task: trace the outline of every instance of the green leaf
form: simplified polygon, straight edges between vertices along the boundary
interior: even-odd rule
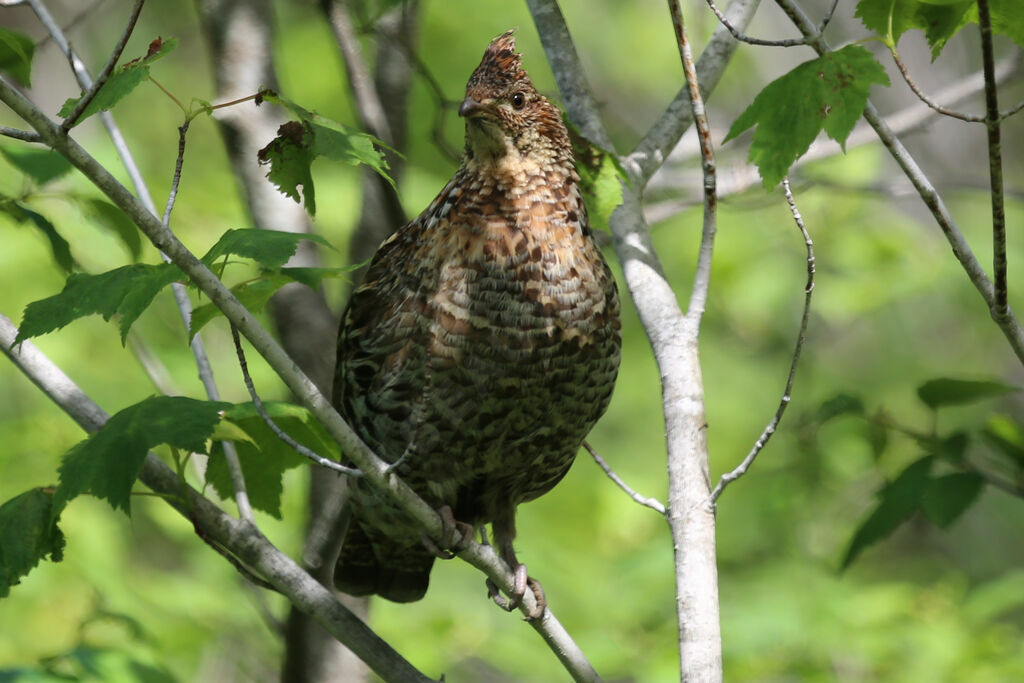
[[[985,481],[980,475],[969,472],[951,474],[930,479],[921,498],[921,508],[932,522],[941,528],[948,528],[978,497],[985,485]]]
[[[31,147],[0,145],[0,152],[10,164],[30,177],[39,185],[43,185],[66,174],[72,170],[72,165],[60,154],[50,149],[40,149]]]
[[[61,561],[65,540],[52,512],[53,494],[39,489],[33,489],[17,496],[0,505],[0,598],[8,596],[11,586],[16,585],[21,577],[26,575],[41,561],[48,557],[55,562]]]
[[[34,42],[30,37],[22,33],[0,27],[0,71],[6,71],[16,81],[26,87],[31,87],[31,68],[34,51]]]
[[[96,223],[117,235],[129,251],[133,260],[137,260],[141,254],[142,244],[139,231],[137,227],[120,208],[106,201],[96,198],[90,198],[82,201],[83,210]]]
[[[75,261],[70,251],[70,245],[57,231],[51,222],[43,216],[29,208],[21,202],[14,200],[0,201],[0,210],[22,224],[28,223],[36,227],[48,241],[54,258],[60,268],[69,273],[75,267]],[[0,200],[6,199],[0,195]]]
[[[871,448],[874,459],[878,461],[884,453],[887,447],[889,439],[888,429],[884,413],[880,411],[867,421],[867,439]]]
[[[272,295],[279,289],[293,280],[282,275],[269,275],[232,287],[231,290],[239,301],[253,314],[263,310]],[[193,309],[189,325],[189,337],[194,336],[211,320],[223,314],[214,304],[208,303],[197,307]]]
[[[943,406],[968,404],[1021,391],[1021,387],[1013,386],[993,381],[975,381],[946,378],[941,378],[928,381],[918,387],[917,392],[918,396],[929,408],[936,409]]]
[[[850,394],[840,393],[828,399],[821,404],[815,414],[815,420],[820,424],[828,421],[834,418],[845,415],[853,415],[860,416],[864,414],[864,405],[862,400],[858,397]]]
[[[299,119],[280,125],[277,137],[257,153],[260,164],[271,164],[267,177],[285,194],[298,202],[300,198],[298,188],[302,186],[302,197],[308,212],[315,216],[315,190],[311,173],[311,164],[318,157],[322,156],[332,160],[354,165],[365,164],[374,170],[394,186],[394,181],[386,172],[388,166],[383,154],[377,147],[385,146],[380,140],[308,110],[270,91],[266,91],[258,101],[267,101],[286,108]]]
[[[231,407],[225,413],[225,419],[240,427],[248,435],[249,440],[235,442],[242,468],[250,501],[254,507],[280,518],[280,501],[282,490],[282,476],[285,471],[308,462],[275,435],[258,414],[252,403],[243,403]],[[339,456],[339,449],[333,440],[304,407],[286,403],[268,403],[263,406],[277,425],[294,439],[322,456],[337,460]],[[223,499],[232,498],[234,494],[221,445],[216,443],[208,464],[206,479]]]
[[[332,245],[321,236],[311,233],[301,233],[256,229],[235,229],[226,231],[214,246],[203,256],[202,261],[211,268],[218,259],[231,255],[252,259],[268,269],[275,270],[284,265],[294,254],[301,240],[309,240],[333,249]]]
[[[880,502],[871,514],[859,526],[852,539],[842,563],[841,568],[845,571],[865,548],[885,538],[890,534],[918,509],[923,495],[929,483],[929,473],[934,460],[933,456],[926,456],[909,465],[895,480],[888,484],[879,492]]]
[[[281,125],[278,130],[278,136],[258,152],[258,160],[260,164],[269,164],[270,168],[267,177],[282,193],[296,201],[300,201],[299,187],[302,186],[302,199],[310,215],[316,215],[315,188],[311,173],[311,165],[316,155],[312,152],[313,142],[313,132],[310,125],[292,121]]]
[[[870,86],[874,83],[888,85],[889,81],[883,68],[864,47],[851,45],[802,64],[765,87],[734,123],[723,142],[728,141],[752,126],[756,126],[748,159],[758,166],[765,186],[770,189],[780,182],[796,159],[803,155],[822,129],[842,146],[865,107]]]
[[[114,69],[110,76],[87,106],[74,124],[77,125],[93,114],[110,109],[118,102],[133,91],[141,83],[149,78],[149,65],[166,55],[176,47],[177,40],[156,38],[150,44],[146,55],[128,62]],[[81,98],[71,98],[65,102],[58,114],[62,119],[70,115]]]
[[[976,9],[975,0],[955,0],[954,2],[921,4],[916,14],[919,26],[924,29],[926,39],[931,49],[931,55],[933,61],[938,57],[948,40],[973,19],[976,22]]]
[[[994,31],[1008,37],[1019,47],[1024,48],[1024,14],[1021,10],[1020,0],[990,0],[990,14]],[[969,3],[974,9],[976,15],[976,5],[973,1]]]
[[[859,0],[854,16],[860,18],[865,27],[881,36],[889,36],[890,20],[892,32],[891,36],[894,42],[899,40],[900,36],[908,29],[917,28],[923,28],[917,16],[917,12],[920,6],[918,0]]]
[[[148,450],[164,443],[190,452],[207,453],[206,443],[224,411],[232,404],[197,400],[184,397],[154,396],[128,407],[111,417],[100,430],[68,451],[59,469],[60,483],[54,496],[52,517],[56,518],[70,500],[85,492],[106,500],[115,508],[130,514],[129,500],[132,487],[139,474]]]
[[[107,321],[115,314],[119,314],[122,345],[131,326],[160,290],[182,276],[180,270],[172,264],[149,265],[145,264],[132,264],[97,275],[73,274],[68,277],[64,288],[59,294],[31,303],[26,307],[15,343],[60,329],[76,319],[98,313]]]
[[[990,418],[982,432],[986,440],[998,451],[1007,457],[1018,467],[1024,467],[1024,429],[1021,425],[1005,415],[997,415]]]

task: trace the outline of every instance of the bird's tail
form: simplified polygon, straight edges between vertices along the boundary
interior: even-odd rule
[[[340,555],[334,571],[334,581],[337,588],[350,595],[361,596],[374,594],[394,602],[413,602],[421,599],[426,592],[435,556],[419,543],[412,545],[390,542],[385,538],[376,538],[372,528],[367,530],[358,519],[352,519],[347,529]]]

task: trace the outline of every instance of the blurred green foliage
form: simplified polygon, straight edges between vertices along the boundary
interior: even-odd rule
[[[817,249],[815,309],[790,412],[749,475],[726,491],[718,507],[718,545],[726,680],[1001,681],[1024,679],[1024,511],[1020,500],[991,487],[945,532],[914,516],[883,543],[868,548],[845,574],[837,570],[856,527],[876,505],[875,492],[923,454],[916,439],[893,432],[879,455],[866,421],[846,415],[818,425],[818,408],[841,392],[861,397],[867,415],[883,411],[913,425],[932,419],[913,389],[935,377],[983,378],[1022,385],[1024,373],[916,197],[887,194],[880,181],[897,175],[882,149],[866,146],[807,167],[793,188]],[[167,506],[150,497],[134,497],[130,520],[92,497],[78,497],[66,509],[64,561],[39,565],[0,605],[0,679],[41,680],[71,674],[86,680],[275,681],[283,647],[275,630],[287,607],[279,597],[255,592]],[[608,680],[669,681],[678,678],[671,539],[663,519],[627,499],[584,455],[556,491],[520,509],[519,556],[542,581],[561,619]],[[737,465],[774,411],[785,379],[799,316],[805,275],[803,244],[780,197],[758,189],[723,200],[702,352],[713,477]],[[375,601],[370,618],[377,631],[422,670],[453,680],[561,680],[565,674],[532,630],[487,602],[481,574],[458,561],[438,564],[426,599],[407,606]],[[671,26],[660,3],[565,1],[564,10],[620,151],[632,146],[682,84]],[[658,372],[626,296],[624,357],[616,397],[589,440],[634,488],[664,498],[666,483]],[[425,3],[419,53],[450,98],[456,99],[488,39],[515,25],[526,66],[541,92],[556,92],[525,5],[455,1]],[[35,486],[54,485],[60,455],[83,437],[79,429],[9,364],[0,362],[0,502]],[[279,2],[277,64],[284,95],[323,115],[354,126],[345,78],[328,30],[311,4]],[[111,414],[156,392],[114,327],[94,316],[35,341]],[[194,252],[204,253],[227,228],[249,228],[213,122],[193,124],[173,227]],[[152,67],[162,84],[181,98],[214,99],[206,56],[190,5],[149,4],[125,54],[141,54],[155,36],[177,37],[178,50]],[[65,283],[42,233],[0,215],[0,312],[18,320],[26,304],[59,292]],[[156,89],[144,84],[114,112],[157,198],[169,188],[182,113]],[[109,271],[134,257],[116,234],[98,227],[62,191],[94,199],[95,190],[71,173],[28,203],[57,227],[85,272]],[[927,170],[945,181],[946,200],[984,264],[990,257],[985,184],[962,181],[987,177],[985,157],[940,156],[949,144],[925,132],[920,148],[939,164]],[[420,80],[413,88],[408,174],[400,190],[408,212],[417,213],[446,181],[454,166],[429,140],[435,100]],[[324,163],[314,169],[320,192],[317,228],[340,252],[322,251],[327,266],[346,266],[345,244],[358,216],[360,170]],[[708,105],[714,126],[723,133],[758,90],[810,53],[766,59],[763,48],[744,48]],[[176,308],[165,291],[134,328],[164,363],[181,394],[203,396]],[[654,226],[655,243],[681,299],[688,295],[702,215],[696,206]],[[295,558],[301,553],[306,478],[299,468],[286,473],[281,520],[258,516],[265,534]],[[74,29],[73,39],[96,71],[122,24],[121,5],[108,4]],[[995,412],[1018,425],[1024,418],[1020,396],[1010,395],[937,415],[942,433],[981,428]],[[224,322],[215,320],[203,330],[225,401],[247,401]],[[38,49],[35,97],[53,112],[76,91],[51,43]],[[125,175],[94,116],[74,133],[119,178]],[[1022,161],[1008,158],[1008,226],[1024,221]],[[249,359],[254,378],[267,400],[287,397],[260,361]],[[24,176],[0,159],[0,194],[20,196]],[[1,9],[22,32],[43,36],[27,11]],[[692,34],[706,37],[714,19],[690,4]],[[1010,229],[1010,268],[1024,260],[1024,237]],[[721,162],[746,158],[743,137],[719,150]],[[461,121],[449,114],[444,131],[452,145],[462,140]],[[1005,130],[1008,148],[1024,131],[1013,119]],[[761,36],[781,29],[769,17],[754,26]],[[328,283],[329,298],[339,308],[344,288]],[[1010,305],[1024,309],[1013,277]],[[22,126],[2,111],[0,125]],[[140,260],[156,262],[148,244]]]

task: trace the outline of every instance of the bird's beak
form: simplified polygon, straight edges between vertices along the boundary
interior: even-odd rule
[[[481,103],[472,97],[466,97],[459,107],[458,113],[460,117],[469,118],[486,112],[486,107]]]

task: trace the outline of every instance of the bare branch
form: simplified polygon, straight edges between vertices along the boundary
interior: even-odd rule
[[[644,184],[662,165],[683,134],[692,124],[689,87],[685,83],[657,122],[649,129],[635,149],[623,160],[626,170],[631,174],[633,182]],[[719,25],[697,62],[696,71],[702,94],[705,98],[713,91],[739,45],[726,28]],[[751,20],[760,0],[732,0],[725,13],[731,24],[742,30]]]
[[[608,151],[614,151],[613,144],[601,120],[597,105],[563,15],[556,0],[526,0],[547,58],[555,77],[564,105],[581,134],[591,142]]]
[[[755,38],[747,36],[734,26],[715,4],[714,0],[706,0],[709,7],[722,24],[736,40],[753,45],[776,47],[786,47],[806,45],[817,39],[817,36],[794,39],[770,40]],[[839,0],[833,0],[818,27],[817,34],[823,33],[831,19]]]
[[[246,521],[233,519],[196,491],[182,482],[175,472],[150,452],[147,456],[139,479],[164,499],[196,527],[197,533],[225,549],[248,569],[259,575],[300,608],[310,613],[336,637],[355,652],[386,680],[426,682],[432,680],[417,670],[388,644],[341,604],[337,598],[273,545]],[[18,330],[7,317],[0,313],[0,350],[37,386],[88,433],[95,433],[110,417],[76,385],[29,340],[12,348]]]
[[[140,15],[144,0],[137,0],[129,17],[127,25],[115,45],[110,57],[92,84],[79,100],[75,107],[62,123],[62,128],[66,131],[70,130],[106,82],[122,53]]]
[[[890,53],[904,80],[921,101],[938,113],[953,118],[968,122],[981,122],[985,121],[985,117],[974,116],[965,114],[951,110],[938,104],[924,93],[910,75],[907,67],[901,58],[895,45],[889,45]]]
[[[815,262],[813,243],[797,208],[790,186],[789,179],[785,178],[782,183],[788,205],[796,225],[804,239],[807,255],[807,281],[805,287],[805,297],[802,317],[785,387],[776,412],[748,454],[738,467],[722,476],[710,496],[710,504],[715,504],[726,487],[746,473],[776,430],[791,399],[792,388],[808,325],[814,286]]]
[[[695,122],[702,159],[704,216],[698,263],[695,271],[694,282],[686,316],[695,320],[695,332],[699,333],[699,321],[704,312],[710,279],[714,240],[717,229],[717,212],[716,169],[710,130],[682,14],[678,0],[669,0],[669,7],[685,77],[689,90],[692,117]]]
[[[41,142],[41,137],[36,133],[32,131],[25,131],[4,126],[0,126],[0,135],[29,142]]]
[[[985,119],[988,135],[988,150],[991,190],[993,248],[994,296],[993,317],[998,321],[1005,320],[1008,316],[1006,234],[1000,124],[1001,116],[999,111],[992,40],[992,27],[988,0],[977,0],[978,16],[985,81],[986,114]]]
[[[617,475],[603,458],[593,448],[586,440],[582,444],[598,465],[613,482],[617,485],[632,499],[639,504],[654,510],[660,514],[666,515],[666,508],[661,502],[654,498],[642,496],[630,487],[622,478]]]

